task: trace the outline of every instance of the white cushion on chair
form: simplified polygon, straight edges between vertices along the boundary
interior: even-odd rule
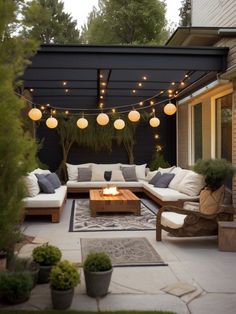
[[[161,223],[163,226],[175,229],[181,228],[183,226],[184,222],[184,220],[187,215],[180,214],[173,212],[163,212],[161,216]]]

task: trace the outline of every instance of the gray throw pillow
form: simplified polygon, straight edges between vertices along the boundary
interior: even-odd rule
[[[49,180],[45,177],[45,175],[40,174],[36,174],[37,180],[38,178],[38,182],[40,189],[40,191],[44,193],[49,194],[55,193],[55,190],[53,186]]]
[[[175,174],[167,173],[163,173],[155,183],[154,186],[160,188],[167,188],[172,179],[174,178]]]
[[[154,185],[159,178],[161,177],[161,173],[159,171],[152,177],[151,181],[150,179],[148,183]]]
[[[135,169],[135,166],[126,167],[122,167],[121,165],[121,170],[124,178],[126,182],[127,181],[138,181]]]
[[[92,170],[90,168],[86,168],[86,167],[84,168],[78,168],[78,182],[82,182],[91,181],[92,175]]]
[[[52,173],[48,174],[45,176],[48,181],[53,185],[54,189],[56,189],[60,187],[61,185],[60,179],[58,177],[56,173]]]

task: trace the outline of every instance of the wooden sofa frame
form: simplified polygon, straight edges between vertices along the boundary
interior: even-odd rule
[[[25,215],[37,216],[40,215],[47,215],[51,216],[51,222],[54,223],[59,223],[60,221],[61,212],[62,212],[67,198],[67,194],[66,194],[62,203],[61,207],[40,207],[31,207],[25,208]]]

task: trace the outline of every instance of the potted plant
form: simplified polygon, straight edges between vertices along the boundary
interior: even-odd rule
[[[5,271],[7,272],[0,272],[0,292],[2,300],[8,303],[12,304],[16,304],[24,302],[28,300],[29,299],[31,290],[33,286],[33,282],[31,274],[28,272],[11,272]]]
[[[86,258],[83,266],[86,286],[87,295],[93,297],[98,297],[103,296],[107,294],[110,282],[113,269],[110,257],[106,253],[102,252],[90,252]]]
[[[235,170],[231,163],[224,159],[210,159],[208,160],[198,160],[194,167],[194,171],[204,176],[206,187],[201,191],[199,201],[199,208],[202,213],[207,214],[214,214],[219,211],[220,206],[223,202],[225,197],[225,191],[224,182],[227,178],[232,177]]]
[[[150,171],[156,170],[160,167],[165,168],[170,167],[170,164],[165,160],[163,155],[158,151],[156,152],[155,152],[153,156],[151,162],[150,160],[149,165]]]
[[[40,267],[38,277],[38,283],[48,283],[49,281],[49,277],[52,266],[56,265],[61,259],[62,254],[61,253],[60,249],[58,247],[46,244],[38,247],[34,248],[32,255],[33,256],[33,260],[40,265]]]
[[[235,171],[235,170],[231,163],[224,159],[215,159],[201,160],[202,159],[198,160],[194,166],[194,171],[204,176],[206,185],[206,187],[212,191],[215,191],[223,185],[225,180],[230,177],[232,177]]]
[[[60,262],[56,265],[52,267],[50,278],[51,293],[53,308],[56,309],[61,310],[69,308],[71,305],[74,293],[74,288],[78,284],[80,280],[80,276],[75,266],[68,261],[65,260]]]
[[[8,266],[8,270],[16,272],[28,272],[31,274],[33,281],[33,286],[34,288],[38,281],[39,268],[39,264],[32,260],[32,258],[26,257],[21,257],[14,255],[12,259],[10,261]]]

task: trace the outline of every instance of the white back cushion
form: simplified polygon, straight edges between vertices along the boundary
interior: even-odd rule
[[[112,170],[111,180],[109,181],[125,181],[125,180],[124,178],[121,170]]]
[[[188,171],[187,175],[186,175],[180,183],[179,186],[179,192],[181,192],[190,196],[198,196],[202,188],[204,187],[205,183],[204,177],[202,175],[198,174],[193,171]]]
[[[147,164],[138,165],[130,164],[121,164],[121,166],[127,167],[131,167],[135,166],[136,175],[138,179],[142,179],[145,180],[146,176],[146,168]]]
[[[176,167],[174,166],[167,168],[163,168],[159,167],[158,170],[161,174],[165,173],[169,173],[173,171],[172,170]]]
[[[146,176],[145,180],[148,181],[149,181],[155,176],[158,171],[156,170],[154,171],[149,171]]]
[[[77,181],[78,177],[78,170],[79,166],[81,168],[86,168],[91,166],[91,163],[87,163],[83,164],[74,165],[67,163],[66,164],[68,176],[68,179],[71,181]]]
[[[187,174],[190,171],[188,170],[180,169],[177,171],[176,169],[175,172],[176,171],[175,176],[172,180],[169,185],[169,188],[179,191],[180,191],[179,188],[180,183]],[[173,171],[172,169],[173,172],[170,173],[174,173],[174,169]]]
[[[101,181],[105,181],[104,174],[104,172],[102,171],[98,171],[92,170],[92,176],[91,180],[92,182]]]
[[[23,181],[26,188],[27,196],[29,197],[33,197],[39,194],[40,190],[38,183],[37,177],[36,177],[34,173],[31,173],[26,176],[23,177]]]
[[[120,165],[122,164],[118,163],[115,163],[117,164],[92,164],[92,171],[94,171],[99,172],[99,171],[104,173],[104,171],[107,171],[120,170]]]

